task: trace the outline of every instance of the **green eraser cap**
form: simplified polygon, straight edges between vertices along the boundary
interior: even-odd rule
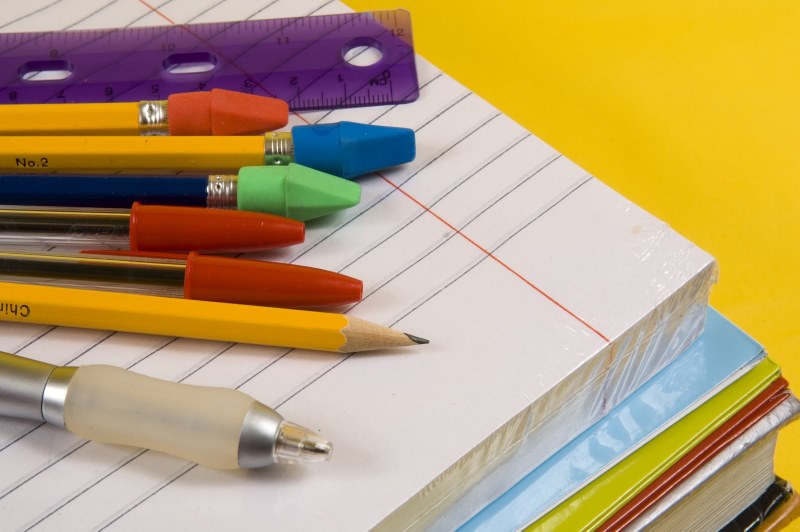
[[[239,170],[237,189],[237,201],[239,209],[280,215],[297,220],[304,221],[322,216],[357,205],[360,201],[361,187],[356,183],[294,163],[284,166],[262,166],[244,167]]]

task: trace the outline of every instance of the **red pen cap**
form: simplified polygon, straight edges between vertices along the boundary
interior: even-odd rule
[[[288,246],[304,242],[304,223],[275,215],[244,211],[172,206],[142,205],[137,202],[132,205],[130,220],[130,248],[135,251],[181,251],[236,252],[256,251]]]
[[[190,253],[187,258],[184,285],[184,297],[188,299],[297,308],[332,307],[359,301],[362,297],[363,281],[334,272],[306,266],[204,255]]]

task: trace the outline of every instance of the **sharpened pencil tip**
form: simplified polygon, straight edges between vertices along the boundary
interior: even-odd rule
[[[429,340],[427,339],[412,335],[408,333],[403,333],[416,344],[428,344]]]

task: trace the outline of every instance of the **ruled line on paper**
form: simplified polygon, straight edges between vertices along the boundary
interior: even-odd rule
[[[308,246],[300,253],[292,258],[290,262],[294,262],[330,238],[335,236],[339,232],[390,197],[397,189],[388,187],[388,191],[364,206],[360,206],[353,210],[356,213],[341,224],[326,232],[325,236]],[[417,169],[402,179],[401,185],[407,183],[458,145],[480,130],[499,115],[494,115],[478,125],[476,128],[470,130],[465,134],[447,145],[442,147],[438,153],[432,158],[426,161]]]
[[[504,146],[502,150],[483,163],[473,172],[465,176],[448,189],[445,193],[437,198],[429,207],[435,206],[453,192],[480,172],[484,170],[496,161],[516,147],[528,137],[528,135],[524,135]],[[359,254],[338,271],[342,271],[351,265],[407,227],[430,209],[423,206],[423,210],[418,213],[409,220],[402,223],[399,227],[366,251]],[[554,156],[543,164],[536,172],[529,175],[526,180],[545,168],[559,156]],[[390,185],[399,189],[399,186],[389,181]],[[388,181],[389,178],[381,177]]]
[[[8,26],[32,16],[42,12],[60,3],[63,0],[56,0],[40,8],[34,10],[16,18],[6,22],[0,25],[0,30]],[[66,30],[66,27],[62,28]]]

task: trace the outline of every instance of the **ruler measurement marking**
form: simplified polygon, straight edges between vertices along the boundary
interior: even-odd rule
[[[368,88],[366,98],[362,97],[356,104],[359,106],[371,105],[375,103],[394,102],[393,86],[389,86],[390,95],[372,95]],[[409,55],[414,53],[406,47],[407,53],[398,57],[398,59],[385,68],[383,72],[390,72],[391,67],[395,66],[405,59]],[[354,95],[366,87],[370,87],[375,77],[369,79],[352,93]],[[321,75],[299,92],[309,88],[314,83],[321,79],[331,71],[327,71]],[[377,37],[383,36],[387,34],[393,34],[392,28],[388,28],[382,25],[383,31]],[[307,110],[318,109],[314,107],[309,107]],[[344,63],[343,57],[339,63]],[[388,79],[391,85],[391,75]],[[375,39],[376,36],[369,36]],[[418,85],[415,91],[418,92]]]
[[[153,94],[217,87],[252,91],[252,81],[267,93],[278,91],[276,96],[288,99],[292,110],[403,102],[415,99],[417,84],[412,45],[407,44],[405,56],[397,47],[404,48],[403,42],[395,42],[398,14],[396,10],[370,13],[319,15],[294,18],[249,20],[231,23],[210,23],[118,29],[75,30],[32,34],[16,33],[2,35],[5,50],[0,51],[0,64],[7,74],[14,69],[14,79],[0,88],[0,93],[14,103],[60,99],[64,101],[86,101],[151,99]],[[148,75],[137,73],[148,68],[135,54],[160,58],[173,51],[160,52],[157,46],[175,44],[175,54],[209,50],[218,63],[208,76],[191,74],[162,79],[162,67]],[[313,54],[315,45],[329,40],[335,48],[356,38],[370,38],[381,44],[390,61],[379,61],[380,69],[354,68],[340,53],[323,55],[321,60]],[[71,76],[62,81],[21,82],[16,72],[18,66],[39,57],[70,61],[78,64]],[[276,35],[289,38],[291,47],[278,54],[276,65],[267,65],[258,70],[259,55],[267,55],[279,45],[268,40]],[[276,75],[299,78],[295,86],[289,87],[278,81],[276,87],[262,87],[262,83],[276,79]],[[92,50],[109,49],[108,60],[93,60]],[[268,34],[259,33],[254,44],[245,37],[265,27]],[[251,75],[234,62],[245,55],[245,67],[256,75]],[[135,83],[130,69],[125,70],[126,62],[137,72]],[[9,57],[10,47],[21,52]],[[410,95],[400,100],[396,99],[403,94]],[[159,85],[158,89],[150,87],[150,83]],[[405,88],[398,91],[396,82]]]
[[[144,34],[148,39],[147,28],[136,28],[132,31],[129,29],[111,28],[106,29],[68,31],[70,30],[46,32],[38,35],[42,37],[50,35],[51,39],[62,38],[65,45],[69,43],[71,38],[75,37],[79,39],[81,35],[85,34],[89,36],[97,35],[97,38],[90,38],[78,46],[69,50],[62,55],[80,50],[84,47],[99,41],[104,37],[108,37],[110,48],[112,36],[117,35],[122,35],[123,40],[128,32],[138,35]],[[168,27],[151,27],[151,33],[156,34],[155,38],[164,33],[163,29],[168,29]],[[45,100],[47,102],[59,96],[59,94],[65,94],[70,87],[60,89],[60,90]],[[122,56],[123,58],[131,55],[140,48],[154,41],[154,39],[147,42],[132,52]],[[145,14],[128,23],[124,28],[129,28],[129,26],[144,17]],[[103,67],[92,72],[93,73],[97,72],[110,66],[105,64]],[[0,87],[0,92],[8,88],[8,85]],[[51,50],[56,47],[50,45]],[[81,75],[85,77],[85,73]],[[71,86],[75,86],[74,82]]]
[[[233,67],[244,75],[246,80],[251,80],[269,95],[275,97],[274,93],[266,88],[251,75],[242,68],[237,65],[236,61],[275,34],[274,31],[245,48],[242,52],[230,59],[226,58],[227,64]],[[250,29],[260,29],[258,22],[266,22],[267,29],[270,29],[270,25],[277,25],[281,31],[291,26],[301,19],[285,19],[264,19],[260,21],[240,21],[227,24],[223,23],[217,23],[217,25],[227,26],[245,24],[252,26]],[[219,35],[220,32],[214,33],[210,36],[205,38],[199,34],[200,28],[197,33],[185,24],[181,25],[174,25],[169,28],[190,34],[196,40],[190,50],[196,50],[204,44],[214,49],[208,41]],[[123,91],[123,94],[141,85],[137,84]],[[220,71],[226,67],[220,67]]]
[[[303,88],[299,88],[299,82],[298,85],[298,95],[309,88],[315,83],[327,75],[334,71],[337,66],[343,65],[345,62],[343,55],[339,53],[339,58],[334,65],[309,83]],[[317,43],[318,42],[310,42],[307,46],[289,58],[288,57],[287,61],[301,54]],[[339,24],[332,30],[324,35],[326,36],[331,34],[336,30],[340,28]],[[259,81],[262,83],[274,73],[270,73]],[[289,103],[291,103],[290,99]]]
[[[159,75],[164,70],[160,67],[159,70],[155,71],[151,74],[151,78],[134,83],[118,94],[117,97],[148,83],[152,83],[154,77]],[[194,44],[194,46],[185,52],[175,52],[178,53],[189,53],[187,52],[195,51],[206,42],[198,38],[198,42]],[[167,26],[168,30],[164,35],[170,37],[173,32],[178,30],[182,26]],[[220,35],[225,30],[223,30],[213,34],[208,38],[213,38]],[[145,46],[155,41],[155,40],[145,43]],[[162,43],[168,46],[172,43],[168,42]],[[236,22],[231,24],[237,24]],[[220,67],[221,70],[224,67]]]
[[[132,56],[142,48],[155,41],[157,37],[152,40],[146,41],[138,47],[120,57],[124,58]],[[72,83],[62,89],[54,95],[45,100],[48,101],[60,94],[66,94],[66,91],[77,86],[77,83]],[[106,64],[97,69],[91,71],[88,75],[94,74],[106,69],[111,65]],[[111,40],[113,31],[108,33],[110,47],[112,43]],[[83,74],[80,76],[84,77],[87,75]],[[84,46],[80,46],[78,49],[82,48]],[[96,40],[91,42],[97,42]]]

